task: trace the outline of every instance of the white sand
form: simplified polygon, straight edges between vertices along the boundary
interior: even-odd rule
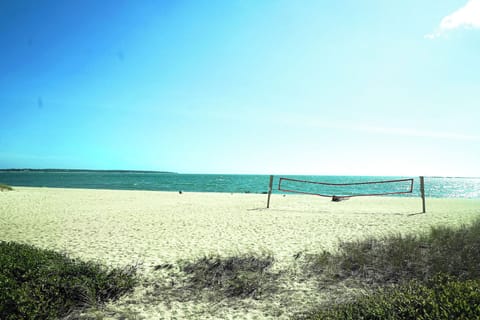
[[[275,256],[277,269],[288,268],[294,263],[293,256],[299,252],[317,252],[323,250],[334,250],[338,242],[397,233],[415,233],[427,231],[434,225],[456,226],[467,223],[480,216],[480,200],[452,199],[427,199],[427,214],[421,214],[421,200],[417,198],[389,198],[385,197],[355,198],[337,203],[321,197],[289,195],[273,195],[270,209],[266,210],[266,195],[217,193],[188,193],[73,189],[16,187],[14,191],[0,193],[0,240],[21,242],[68,253],[69,255],[87,260],[95,260],[113,266],[123,266],[138,262],[142,263],[141,273],[148,278],[155,274],[153,267],[161,263],[175,263],[180,259],[193,259],[206,254],[217,253],[224,256],[252,252],[270,252]],[[282,296],[268,297],[263,301],[240,300],[217,303],[214,310],[210,302],[175,302],[171,306],[148,297],[149,288],[141,287],[134,293],[106,309],[117,313],[137,314],[138,319],[212,318],[255,319],[288,317],[293,309],[301,309],[302,305],[319,301],[321,295],[306,283],[285,282],[285,289],[292,290],[283,304]],[[297,301],[295,306],[284,305]]]

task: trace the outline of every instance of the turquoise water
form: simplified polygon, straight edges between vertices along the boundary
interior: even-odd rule
[[[16,186],[77,188],[106,189],[135,190],[181,191],[188,192],[218,192],[241,193],[264,193],[268,191],[269,175],[233,175],[211,174],[182,174],[142,172],[104,172],[100,171],[88,172],[54,172],[32,171],[0,171],[0,183]],[[300,183],[292,181],[282,181],[282,189],[292,190],[329,195],[344,195],[408,191],[411,182],[402,182],[383,184],[345,186],[342,187]],[[480,198],[480,178],[449,178],[425,177],[425,192],[427,197],[464,198]],[[340,184],[408,178],[414,178],[413,192],[396,196],[419,196],[419,177],[327,176],[281,176],[303,180]],[[273,193],[289,193],[278,189],[280,176],[274,176]]]

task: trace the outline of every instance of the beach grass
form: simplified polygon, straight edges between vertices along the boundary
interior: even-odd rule
[[[133,289],[137,281],[135,276],[136,270],[134,266],[121,269],[108,269],[98,263],[79,261],[54,251],[36,248],[30,245],[0,241],[0,299],[0,319],[10,320],[17,319],[56,319],[67,316],[86,308],[91,308],[115,299]]]
[[[359,319],[382,320],[414,320],[418,319],[427,320],[456,319],[480,319],[480,279],[470,280],[461,280],[444,274],[439,274],[427,281],[412,280],[399,286],[381,288],[373,293],[357,296],[354,300],[332,305],[317,312],[307,319],[324,320],[355,320]]]
[[[213,292],[221,299],[225,297],[248,298],[259,299],[266,290],[275,290],[273,285],[276,275],[270,270],[274,262],[274,256],[267,254],[260,255],[250,254],[243,254],[243,255],[224,257],[217,255],[212,255],[203,257],[194,261],[180,261],[181,269],[187,276],[184,286],[186,290],[197,294],[206,290]]]
[[[339,279],[352,278],[360,279],[369,285],[397,283],[412,279],[426,280],[438,273],[443,273],[464,279],[471,279],[480,278],[480,219],[469,225],[464,225],[459,228],[453,228],[442,226],[433,227],[429,233],[423,234],[396,235],[380,238],[372,238],[351,242],[345,242],[340,244],[337,252],[333,253],[327,251],[317,254],[311,254],[306,257],[309,273],[323,277]]]
[[[0,191],[11,191],[14,189],[10,186],[5,184],[0,184]]]
[[[314,319],[465,319],[480,318],[480,218],[469,225],[464,225],[459,228],[453,228],[442,226],[434,227],[426,234],[405,236],[399,235],[380,238],[371,238],[360,241],[342,243],[336,253],[325,252],[310,255],[305,258],[305,269],[310,275],[320,277],[323,284],[351,280],[350,285],[361,287],[371,293],[361,295],[340,304],[329,304],[319,307],[319,311],[313,312],[309,318]]]

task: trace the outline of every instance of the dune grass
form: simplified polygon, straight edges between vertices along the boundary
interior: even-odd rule
[[[228,297],[238,297],[242,298],[247,297],[258,298],[266,290],[268,285],[272,282],[275,275],[269,270],[274,262],[273,256],[269,255],[262,255],[256,256],[252,254],[247,255],[233,256],[228,257],[212,256],[207,256],[192,262],[185,262],[181,263],[182,271],[188,275],[186,286],[191,289],[198,291],[206,289],[218,292],[220,295]]]
[[[13,189],[12,187],[5,184],[0,184],[0,191],[12,191]]]
[[[322,252],[305,257],[305,271],[320,278],[323,284],[344,281],[349,281],[367,289],[375,289],[372,294],[363,295],[342,303],[321,306],[307,318],[314,319],[465,319],[480,318],[480,245],[480,220],[476,220],[473,224],[456,229],[441,227],[432,228],[429,234],[421,235],[397,236],[380,239],[373,238],[362,241],[343,243],[337,253]]]
[[[137,281],[135,277],[136,267],[128,267],[124,269],[108,269],[96,263],[79,261],[53,251],[39,249],[29,245],[1,241],[0,246],[0,319],[10,320],[17,319],[57,319],[68,315],[83,308],[100,305],[107,301],[115,299],[132,290]]]
[[[183,259],[174,265],[168,264],[158,265],[153,269],[172,271],[169,275],[171,283],[155,283],[155,290],[150,294],[164,300],[191,301],[220,301],[226,298],[239,299],[251,298],[260,299],[265,294],[275,292],[277,283],[275,281],[279,274],[271,271],[274,261],[273,255],[267,254],[255,254],[251,253],[225,257],[218,255],[208,255],[191,261]]]
[[[371,294],[366,294],[358,297],[354,300],[330,306],[315,313],[310,319],[327,320],[335,320],[339,319],[346,320],[366,319],[377,320],[409,319],[414,320],[469,319],[480,319],[480,279],[462,281],[447,275],[439,274],[426,281],[412,280],[400,286],[382,288]]]

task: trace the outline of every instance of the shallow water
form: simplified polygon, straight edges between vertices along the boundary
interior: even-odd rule
[[[267,193],[269,185],[269,175],[198,174],[183,174],[127,171],[123,172],[93,171],[80,172],[22,171],[0,171],[0,183],[16,186],[47,187],[101,189],[134,190],[177,191],[198,192],[256,193]],[[281,189],[286,189],[303,192],[328,195],[347,195],[377,193],[404,192],[409,191],[410,181],[392,183],[364,184],[341,186],[321,185],[313,183],[305,183],[282,180]],[[480,178],[446,177],[425,177],[425,192],[427,197],[442,198],[480,198]],[[419,177],[358,176],[281,176],[294,179],[335,184],[358,183],[410,178],[414,180],[412,192],[393,196],[412,196],[416,197],[420,195]],[[280,176],[275,176],[273,182],[273,193],[288,193],[279,189]]]

